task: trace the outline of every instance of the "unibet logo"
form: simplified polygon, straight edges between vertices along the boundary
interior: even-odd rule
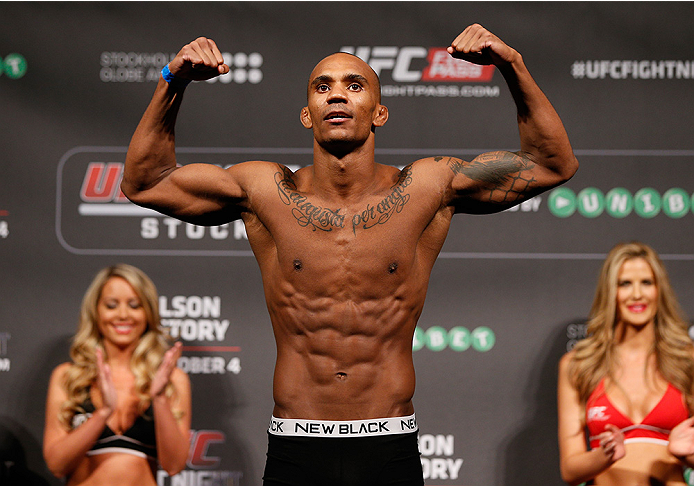
[[[454,351],[460,352],[465,351],[471,347],[477,351],[482,352],[490,351],[495,343],[495,336],[493,332],[490,328],[482,326],[475,329],[471,332],[466,328],[461,326],[455,327],[448,331],[440,326],[433,326],[425,331],[418,327],[415,330],[413,342],[413,351],[418,351],[425,347],[430,350],[437,352],[449,348]]]
[[[0,74],[4,74],[11,79],[18,79],[22,77],[26,74],[28,65],[26,60],[22,55],[15,53],[7,55],[3,61],[0,57]]]
[[[652,218],[658,215],[661,211],[671,218],[682,218],[694,208],[694,195],[690,196],[687,192],[679,188],[673,188],[665,191],[661,197],[659,192],[652,188],[642,188],[632,195],[629,190],[619,187],[608,191],[606,195],[599,189],[592,187],[587,187],[576,194],[569,188],[558,188],[551,192],[548,199],[548,204],[551,214],[561,218],[569,217],[577,211],[586,218],[596,218],[604,212],[615,218],[624,218],[633,212],[643,218]]]

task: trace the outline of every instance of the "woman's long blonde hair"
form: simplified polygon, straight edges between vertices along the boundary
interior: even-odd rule
[[[617,365],[615,354],[615,327],[617,319],[617,296],[618,276],[624,261],[636,258],[642,258],[649,264],[653,272],[658,293],[655,320],[655,341],[652,351],[655,355],[657,368],[664,378],[684,394],[690,412],[694,411],[694,370],[693,345],[688,333],[688,326],[670,283],[666,270],[657,253],[648,245],[638,242],[617,244],[609,253],[600,272],[596,291],[587,327],[587,337],[576,344],[573,357],[569,366],[569,374],[584,406],[590,395],[604,377],[614,378],[613,374]]]
[[[96,348],[103,349],[102,337],[98,329],[98,312],[97,308],[103,287],[110,278],[117,277],[122,278],[130,284],[140,300],[146,316],[147,328],[140,338],[131,358],[130,367],[135,376],[135,389],[139,399],[139,410],[142,414],[146,409],[150,400],[149,389],[153,378],[169,346],[160,324],[157,290],[150,278],[138,268],[125,264],[117,264],[100,270],[88,288],[82,300],[78,329],[73,339],[70,351],[72,362],[65,375],[64,385],[67,393],[67,398],[62,407],[60,414],[60,420],[67,428],[71,427],[72,417],[79,412],[84,412],[81,406],[88,397],[90,387],[96,383],[97,374],[96,357]],[[173,386],[169,382],[165,392],[169,397],[175,394]]]

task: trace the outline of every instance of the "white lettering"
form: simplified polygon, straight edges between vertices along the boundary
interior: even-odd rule
[[[539,195],[528,200],[524,201],[520,204],[521,211],[526,212],[538,212],[542,199]]]
[[[398,51],[398,47],[392,47],[378,46],[374,48],[373,46],[371,59],[367,61],[375,72],[380,76],[382,69],[392,69],[395,65],[395,58]]]
[[[218,240],[226,239],[229,234],[228,228],[228,224],[218,226],[214,226],[210,228],[210,234],[213,239]]]
[[[644,211],[648,213],[654,211],[656,208],[651,199],[651,194],[647,193],[640,195],[640,199],[643,204],[643,207]]]
[[[424,479],[457,479],[459,476],[459,472],[463,463],[463,459],[437,458],[421,458]]]
[[[157,470],[157,486],[240,486],[240,479],[244,474],[240,471],[218,470],[204,471],[206,470],[184,470],[170,478],[164,470]]]
[[[229,320],[213,320],[212,322],[214,326],[215,336],[218,341],[224,340],[227,331],[229,327]]]
[[[102,52],[100,56],[100,62],[101,66],[106,67],[116,66],[117,67],[162,67],[174,58],[175,54],[169,54],[161,52],[152,53],[118,52]]]
[[[226,367],[226,370],[234,374],[239,374],[241,371],[241,363],[240,359],[241,358],[235,357],[231,359],[230,359]]]
[[[181,338],[188,341],[223,341],[229,326],[229,320],[214,320],[202,319],[198,320],[188,319],[161,319],[162,326],[169,328],[170,335],[174,338]]]
[[[613,212],[622,213],[626,212],[630,201],[630,195],[626,194],[614,194],[610,196],[610,208]]]
[[[588,409],[587,418],[588,421],[604,421],[609,419],[610,417],[604,413],[607,408],[606,406],[597,406],[595,407],[591,407]]]
[[[667,203],[671,212],[676,213],[684,210],[686,206],[683,198],[681,194],[670,194],[666,201],[666,205]]]
[[[677,61],[676,66],[676,72],[675,77],[678,79],[690,79],[692,76],[692,63],[689,61]]]
[[[488,338],[490,334],[488,331],[482,331],[476,330],[476,332],[474,332],[474,336],[479,342],[479,343],[482,348],[486,348],[488,344]]]
[[[186,225],[186,236],[190,239],[199,239],[203,238],[206,229],[202,226],[193,225],[188,223]]]
[[[141,237],[145,239],[153,239],[159,237],[159,229],[158,220],[155,218],[143,218],[141,222]]]
[[[21,71],[21,67],[20,67],[22,62],[20,58],[18,57],[10,57],[5,59],[4,63],[6,67],[10,67],[13,75],[18,75]]]
[[[666,65],[661,62],[652,61],[650,64],[651,72],[650,78],[651,77],[663,79],[665,76]]]
[[[212,341],[214,340],[213,329],[212,321],[206,319],[202,319],[198,321],[198,340]]]
[[[423,47],[411,46],[401,48],[396,60],[392,75],[394,82],[416,82],[420,80],[422,75],[421,71],[413,71],[409,70],[413,58],[427,58],[428,51]]]
[[[202,357],[190,356],[181,356],[177,362],[177,366],[185,372],[189,374],[226,374],[226,364],[224,358],[217,356],[206,356]]]
[[[582,198],[583,206],[587,211],[591,212],[598,211],[600,204],[596,193],[591,193],[583,196]]]
[[[198,334],[196,327],[196,322],[191,319],[186,319],[181,321],[180,322],[179,333],[181,337],[185,340],[190,341],[197,340]]]
[[[182,222],[178,220],[171,218],[164,218],[163,223],[168,227],[168,231],[167,234],[168,238],[172,239],[176,238],[177,230],[177,228]]]
[[[208,227],[189,224],[185,223],[185,231],[179,232],[179,228],[183,222],[172,218],[163,218],[162,220],[166,228],[165,234],[168,239],[176,239],[184,235],[187,239],[196,240],[203,239],[208,231]],[[143,218],[141,222],[141,237],[145,239],[155,239],[160,236],[159,223],[159,218]],[[209,227],[209,234],[211,239],[216,240],[223,240],[228,238],[232,233],[229,228],[229,223],[222,225]],[[233,234],[234,239],[239,240],[248,240],[244,223],[240,220],[235,220]]]
[[[143,82],[145,79],[145,70],[142,68],[115,68],[103,67],[100,71],[100,79],[104,82]]]
[[[234,239],[239,240],[243,239],[247,240],[248,239],[246,231],[245,225],[242,220],[238,220],[234,221]]]
[[[166,296],[160,296],[159,301],[159,312],[162,317],[183,317],[198,318],[202,317],[209,318],[217,318],[221,316],[221,297],[217,296],[187,296],[178,295],[171,298],[170,307]]]
[[[439,455],[450,456],[454,453],[454,435],[443,435],[439,434],[435,435],[427,434],[422,434],[419,438],[419,444],[420,450],[423,456]]]
[[[448,479],[448,476],[446,472],[446,460],[441,458],[434,458],[430,460],[431,462],[431,479]]]

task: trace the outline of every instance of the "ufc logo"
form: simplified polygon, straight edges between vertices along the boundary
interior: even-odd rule
[[[380,76],[383,70],[392,70],[392,79],[396,82],[416,82],[420,80],[422,75],[421,70],[412,70],[411,66],[414,59],[427,59],[428,53],[428,49],[420,46],[396,47],[392,46],[356,46],[343,46],[340,51],[355,55],[369,64],[376,73]]]
[[[219,431],[213,430],[200,430],[198,431],[191,431],[191,443],[188,461],[188,467],[195,469],[211,469],[216,467],[220,462],[220,457],[208,456],[208,447],[212,444],[225,442],[225,434]]]

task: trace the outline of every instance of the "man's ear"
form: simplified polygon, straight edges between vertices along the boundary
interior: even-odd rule
[[[379,104],[376,110],[376,114],[374,118],[373,125],[376,127],[380,127],[384,125],[388,119],[389,114],[386,106]]]
[[[303,126],[308,129],[312,128],[312,120],[310,114],[310,113],[307,107],[303,107],[300,113],[300,120]]]

